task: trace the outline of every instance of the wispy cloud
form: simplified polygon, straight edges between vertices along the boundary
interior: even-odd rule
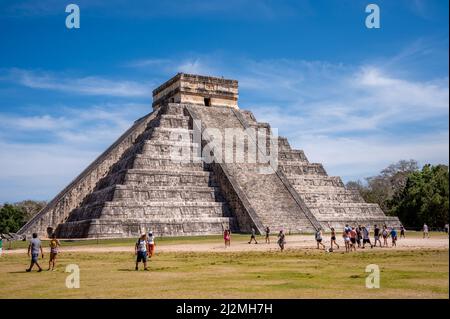
[[[148,97],[151,93],[152,84],[147,83],[134,82],[136,81],[108,79],[103,77],[95,76],[74,77],[61,73],[56,73],[45,71],[34,71],[14,68],[6,71],[7,75],[0,78],[0,80],[7,80],[30,88],[52,90],[73,94],[121,97]]]

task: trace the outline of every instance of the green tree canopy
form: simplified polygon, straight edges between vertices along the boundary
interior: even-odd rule
[[[9,204],[4,204],[0,209],[0,233],[10,233],[8,232],[14,233],[18,231],[25,223],[25,219],[26,213],[20,208],[16,206]]]
[[[394,214],[398,216],[405,226],[419,226],[425,223],[432,227],[442,227],[448,223],[449,199],[449,171],[447,166],[443,165],[432,166],[428,164],[423,167],[421,171],[414,172],[409,174],[405,186],[403,190],[395,194],[390,203]]]

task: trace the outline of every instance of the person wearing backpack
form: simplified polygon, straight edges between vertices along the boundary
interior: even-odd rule
[[[148,245],[146,233],[143,233],[136,243],[135,248],[135,255],[137,256],[135,269],[137,272],[139,263],[142,261],[144,265],[144,270],[148,272],[147,263],[147,243]]]

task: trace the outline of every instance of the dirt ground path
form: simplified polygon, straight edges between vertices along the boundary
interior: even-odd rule
[[[270,244],[265,244],[263,237],[257,244],[249,244],[245,241],[240,240],[231,242],[231,247],[225,248],[222,241],[212,242],[204,242],[185,244],[181,243],[171,244],[163,244],[159,245],[156,241],[156,252],[235,252],[258,251],[271,251],[278,250],[278,246],[275,238],[272,238]],[[424,239],[415,237],[416,238],[407,238],[398,240],[397,247],[390,248],[391,241],[389,239],[389,248],[382,249],[397,250],[436,249],[449,249],[449,239],[444,237]],[[85,252],[94,253],[117,252],[134,252],[134,246],[121,246],[91,245],[89,246],[63,246],[60,252]],[[316,244],[312,235],[293,235],[286,237],[286,249],[316,249]],[[15,249],[13,250],[4,250],[3,254],[7,255],[12,254],[26,254],[26,249]],[[338,240],[338,244],[342,246],[338,251],[344,251],[342,240]],[[325,240],[324,243],[329,248],[329,240]],[[364,250],[371,250],[369,246]],[[363,248],[357,251],[364,252]],[[379,246],[375,249],[380,250]]]

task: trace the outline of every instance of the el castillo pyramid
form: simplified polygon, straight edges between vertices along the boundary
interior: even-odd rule
[[[64,189],[41,211],[19,230],[19,234],[27,236],[34,232],[44,237],[54,232],[61,238],[111,238],[136,236],[143,232],[151,230],[159,236],[172,236],[218,234],[228,227],[234,232],[249,232],[252,227],[261,234],[267,225],[275,232],[282,228],[287,232],[311,232],[319,228],[341,227],[345,224],[383,224],[398,226],[400,221],[395,217],[387,217],[377,204],[366,203],[357,191],[346,189],[340,177],[328,176],[322,164],[309,162],[303,151],[291,148],[286,138],[274,135],[269,124],[258,122],[250,111],[241,110],[238,106],[238,81],[228,79],[180,73],[153,91],[153,112],[139,119],[114,143]],[[231,144],[220,137],[232,134]]]

